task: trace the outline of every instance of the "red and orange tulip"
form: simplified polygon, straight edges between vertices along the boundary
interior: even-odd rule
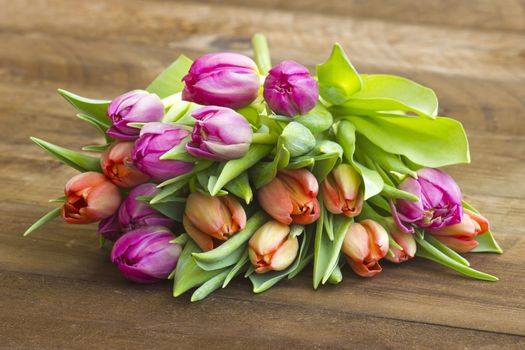
[[[132,163],[132,151],[134,146],[134,142],[114,142],[101,156],[101,167],[105,175],[117,186],[123,188],[132,188],[140,184],[144,183],[148,180],[148,176],[135,169]]]

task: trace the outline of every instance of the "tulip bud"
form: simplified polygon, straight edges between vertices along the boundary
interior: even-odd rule
[[[132,142],[115,142],[105,151],[101,154],[101,167],[105,175],[117,186],[123,188],[131,188],[147,181],[148,177],[134,168],[131,160],[134,143]]]
[[[388,253],[385,257],[385,259],[391,262],[396,263],[400,263],[408,260],[414,257],[416,252],[417,248],[416,242],[413,234],[404,232],[400,230],[392,219],[387,221],[387,226],[390,235],[397,244],[403,249],[401,250],[393,246],[390,246],[390,250],[394,253],[394,256],[388,255]]]
[[[138,186],[129,192],[119,209],[118,216],[121,227],[124,232],[127,232],[145,226],[162,226],[170,228],[174,223],[174,221],[157,211],[145,202],[137,200],[136,198],[141,196],[148,197],[153,197],[160,191],[153,183],[147,183]]]
[[[264,83],[264,98],[274,113],[292,117],[298,114],[304,114],[310,111],[316,105],[319,94],[317,81],[311,77],[307,68],[296,62],[292,61],[283,61],[269,71]]]
[[[67,223],[74,224],[83,224],[92,223],[111,216],[119,207],[121,200],[120,194],[118,188],[102,174],[95,172],[85,172],[75,176],[68,181],[65,187],[65,202],[61,212],[61,216]]]
[[[123,232],[119,220],[118,215],[118,211],[108,218],[101,220],[98,226],[98,234],[106,239],[112,241],[116,241],[119,237],[123,235]]]
[[[166,279],[175,268],[182,249],[181,245],[169,243],[176,237],[167,228],[159,226],[152,226],[136,229],[125,234],[116,241],[111,252],[111,258],[112,262],[116,263],[119,269],[126,278],[135,282],[142,283],[151,283],[162,279]]]
[[[254,61],[248,57],[237,53],[211,53],[202,56],[195,60],[190,68],[188,74],[182,78],[185,84],[181,99],[203,105],[213,105],[227,107],[237,109],[248,105],[257,98],[260,88],[260,80],[257,67]]]
[[[361,186],[361,177],[350,164],[340,164],[329,174],[321,184],[323,200],[327,210],[334,214],[343,214],[349,217],[354,217],[360,214],[363,203],[363,190]]]
[[[362,277],[371,277],[383,271],[378,261],[387,254],[389,247],[389,239],[388,234],[382,226],[375,221],[367,219],[360,222],[350,224],[345,236],[343,243],[342,250],[347,257],[347,261],[356,274]]]
[[[289,235],[290,231],[290,227],[273,220],[260,227],[249,240],[249,258],[257,273],[264,273],[271,270],[276,271],[280,271],[285,269],[291,265],[297,256],[299,248],[298,239]]]
[[[128,126],[128,123],[144,123],[160,121],[164,114],[164,106],[161,100],[157,95],[141,90],[133,90],[122,95],[114,99],[107,108],[107,113],[112,122],[112,126],[108,129],[107,133],[110,137],[121,140],[135,140],[139,135],[140,129],[134,127]]]
[[[154,123],[150,123],[141,128],[140,137],[135,143],[133,151],[133,164],[143,173],[156,180],[161,181],[190,172],[193,167],[193,163],[177,160],[160,160],[160,157],[165,153],[182,142],[190,133],[181,126],[173,124]]]
[[[430,168],[424,168],[417,171],[418,179],[408,177],[399,184],[399,189],[412,193],[419,198],[418,202],[401,199],[397,200],[396,207],[392,206],[392,210],[393,216],[400,229],[406,232],[413,232],[413,228],[407,228],[401,222],[412,223],[424,229],[433,230],[460,223],[463,213],[461,200],[462,200],[461,192],[455,181],[447,174],[441,170]]]
[[[183,220],[183,224],[188,234],[204,252],[213,249],[215,245],[214,239],[220,241],[224,241],[244,228],[246,224],[246,214],[241,204],[232,195],[220,196],[216,197],[198,192],[193,192],[188,196]]]
[[[320,207],[317,198],[318,188],[318,184],[316,179],[312,173],[305,169],[299,169],[295,170],[280,170],[275,178],[269,183],[259,189],[257,194],[259,203],[268,214],[281,223],[288,225],[294,223],[303,225],[312,223],[318,219],[320,214]]]
[[[463,209],[464,213],[463,217],[460,223],[458,224],[447,226],[437,230],[427,231],[442,243],[459,253],[465,253],[470,251],[477,247],[478,243],[475,239],[477,235],[485,233],[489,230],[489,221],[484,217],[467,209]]]
[[[243,156],[248,150],[252,141],[253,132],[249,123],[243,116],[231,109],[222,107],[213,106],[199,108],[191,114],[197,120],[193,128],[192,139],[186,146],[187,151],[194,156],[214,160],[224,160],[235,159]]]

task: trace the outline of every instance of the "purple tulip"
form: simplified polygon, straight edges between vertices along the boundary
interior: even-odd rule
[[[462,194],[457,184],[448,174],[441,170],[430,168],[424,168],[417,171],[418,178],[407,177],[399,186],[399,189],[409,192],[417,196],[420,200],[416,202],[400,199],[397,200],[396,207],[391,201],[392,213],[394,218],[399,228],[405,232],[414,232],[413,227],[405,227],[402,222],[414,224],[421,228],[432,230],[436,230],[451,225],[457,224],[461,222],[463,214],[462,203]]]
[[[287,116],[292,117],[298,114],[304,114],[311,110],[316,104],[319,96],[317,81],[311,77],[307,68],[294,61],[283,61],[269,71],[264,83],[264,98],[270,107],[275,113]]]
[[[151,283],[162,279],[166,279],[175,268],[182,249],[181,245],[170,243],[175,237],[170,230],[161,226],[151,226],[134,230],[125,234],[116,241],[111,252],[111,258],[112,262],[116,263],[119,269],[127,279],[140,283]]]
[[[119,215],[117,211],[116,213],[109,217],[101,221],[100,222],[98,228],[98,234],[111,241],[116,241],[119,237],[123,235],[123,231],[119,221]]]
[[[160,191],[153,183],[147,183],[138,186],[131,191],[129,193],[121,205],[118,212],[118,219],[123,232],[127,232],[141,227],[150,226],[160,226],[169,227],[173,226],[174,221],[157,211],[145,202],[137,200],[136,198],[141,196],[150,197],[155,196]]]
[[[257,67],[254,61],[248,57],[237,53],[211,53],[202,56],[194,61],[187,75],[183,77],[185,85],[182,95],[182,99],[204,105],[214,105],[227,107],[237,109],[248,105],[257,98],[260,87],[260,80]]]
[[[192,133],[192,139],[186,146],[187,151],[194,156],[214,160],[222,160],[235,159],[244,155],[249,149],[252,139],[253,132],[249,123],[242,115],[229,108],[214,106],[200,108],[194,111],[191,115],[197,120]]]
[[[189,136],[190,132],[181,126],[173,124],[155,123],[147,123],[141,130],[140,137],[135,143],[132,155],[134,165],[143,173],[156,180],[161,181],[186,173],[192,170],[193,164],[190,162],[175,160],[160,160],[161,156],[168,151],[182,142],[185,138]]]
[[[139,135],[140,129],[128,126],[128,123],[143,123],[160,121],[164,114],[164,106],[161,100],[157,95],[141,90],[133,90],[122,95],[114,99],[107,108],[107,113],[112,122],[112,126],[108,129],[107,133],[110,137],[121,140],[135,140]]]

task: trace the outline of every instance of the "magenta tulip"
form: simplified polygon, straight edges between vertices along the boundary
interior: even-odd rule
[[[113,123],[106,133],[111,137],[121,140],[134,140],[139,137],[140,129],[128,125],[128,123],[144,123],[160,121],[164,114],[164,106],[158,95],[141,90],[133,90],[122,95],[114,99],[108,107],[107,114]]]
[[[399,189],[412,193],[420,199],[417,203],[409,200],[398,199],[395,206],[391,203],[393,217],[401,230],[405,232],[414,232],[413,227],[407,227],[402,223],[414,224],[419,227],[424,229],[433,230],[460,223],[462,218],[463,213],[461,200],[462,196],[460,189],[454,180],[442,170],[430,168],[424,168],[417,171],[418,178],[407,177],[399,186]]]
[[[243,116],[231,109],[222,107],[212,106],[197,109],[191,115],[197,120],[193,128],[192,139],[186,146],[187,151],[194,156],[219,161],[239,158],[247,152],[251,144],[253,132],[249,123]]]
[[[111,254],[111,258],[112,262],[116,263],[119,269],[126,278],[135,282],[142,283],[151,283],[159,280],[166,279],[175,268],[182,249],[181,245],[170,243],[175,237],[170,230],[161,226],[151,226],[137,229],[129,232],[120,237],[114,244]]]
[[[123,235],[123,231],[119,221],[119,216],[117,211],[116,213],[105,219],[101,220],[98,226],[98,234],[106,239],[112,241],[116,241],[119,237]]]
[[[261,85],[257,67],[254,61],[248,57],[237,53],[211,53],[202,56],[194,61],[188,73],[183,79],[185,85],[182,95],[183,100],[194,102],[203,105],[213,105],[227,107],[237,109],[248,105],[257,98]]]
[[[274,113],[292,117],[298,114],[304,114],[311,110],[316,104],[319,96],[317,81],[311,77],[307,68],[294,61],[283,61],[269,71],[264,83],[264,98]]]
[[[133,152],[133,163],[141,172],[158,181],[163,181],[179,175],[185,174],[192,170],[193,166],[191,162],[176,160],[161,160],[160,157],[168,151],[182,142],[185,138],[189,136],[190,132],[181,126],[173,124],[157,123],[150,123],[141,128],[140,137],[136,142]]]

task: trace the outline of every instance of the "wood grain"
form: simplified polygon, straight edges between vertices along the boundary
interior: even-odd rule
[[[66,0],[0,0],[0,197],[0,311],[0,349],[109,348],[403,348],[492,349],[525,347],[525,229],[522,221],[525,216],[525,121],[525,39],[525,4],[520,0],[440,1],[295,1],[147,1],[129,0],[74,2]],[[75,119],[74,110],[54,92],[59,86],[92,98],[110,98],[130,89],[143,87],[181,52],[193,58],[207,51],[234,50],[250,54],[249,37],[260,30],[269,36],[274,61],[293,58],[312,68],[328,56],[332,42],[339,41],[347,50],[360,72],[402,74],[433,88],[440,98],[440,114],[457,117],[464,124],[470,139],[472,165],[449,168],[470,201],[487,215],[505,254],[469,254],[473,267],[499,276],[501,281],[492,283],[469,280],[436,265],[417,259],[400,266],[386,264],[383,274],[366,281],[345,270],[342,285],[311,290],[311,274],[306,271],[292,281],[285,281],[262,295],[253,296],[247,281],[238,280],[201,303],[190,304],[188,296],[172,299],[169,282],[143,287],[126,282],[109,260],[109,245],[100,250],[93,226],[70,226],[56,220],[26,239],[20,235],[30,223],[54,206],[46,200],[60,195],[64,182],[76,172],[51,159],[27,139],[31,134],[74,149],[101,140],[92,128]]]

